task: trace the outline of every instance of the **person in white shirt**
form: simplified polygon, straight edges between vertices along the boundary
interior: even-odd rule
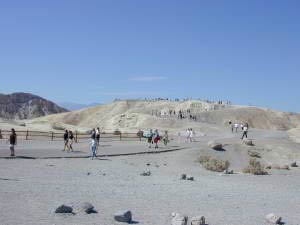
[[[245,136],[247,138],[248,127],[247,126],[243,126],[243,134],[241,139],[243,139]]]

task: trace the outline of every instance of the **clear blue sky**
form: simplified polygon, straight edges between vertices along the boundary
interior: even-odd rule
[[[286,111],[300,111],[300,1],[264,0],[225,0],[221,1],[213,0],[115,0],[95,1],[89,0],[13,1],[0,1],[0,63],[1,93],[21,91],[34,93],[57,102],[67,101],[80,103],[99,102],[109,102],[115,98],[159,97],[180,98],[188,97],[216,99],[228,99],[237,104],[249,104],[268,107]]]

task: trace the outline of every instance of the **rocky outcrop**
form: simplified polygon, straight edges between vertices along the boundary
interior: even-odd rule
[[[59,106],[52,102],[35,95],[26,93],[14,93],[9,95],[0,94],[0,117],[6,119],[30,119],[34,118],[58,113],[67,112],[67,110],[63,108],[59,107]]]

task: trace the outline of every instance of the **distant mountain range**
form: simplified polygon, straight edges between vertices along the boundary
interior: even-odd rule
[[[73,111],[87,108],[94,107],[99,105],[103,105],[101,103],[97,103],[83,104],[76,103],[70,102],[62,102],[57,104],[64,108],[70,110],[68,111]]]
[[[0,117],[6,119],[31,119],[52,114],[67,112],[67,110],[50,101],[33,94],[27,93],[14,93],[12,94],[0,94]]]

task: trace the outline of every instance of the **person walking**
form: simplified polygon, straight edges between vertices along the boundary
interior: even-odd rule
[[[163,138],[164,145],[167,146],[168,142],[169,142],[168,131],[165,131]]]
[[[158,149],[158,143],[160,140],[160,136],[158,130],[156,129],[154,133],[153,138],[155,145],[155,149]]]
[[[68,150],[73,152],[73,148],[72,145],[74,141],[74,136],[72,131],[70,130],[69,129],[68,136]]]
[[[97,150],[99,148],[100,142],[100,129],[101,128],[97,127],[96,132],[96,136]]]
[[[93,129],[91,135],[91,146],[92,156],[92,160],[97,157],[96,153],[97,149],[96,136],[96,131],[97,130]]]
[[[247,139],[248,127],[249,126],[243,126],[243,134],[241,139],[243,139],[245,136]]]
[[[235,123],[234,126],[236,133],[237,133],[239,125],[238,123]]]
[[[68,149],[68,144],[69,134],[67,129],[66,128],[64,135],[63,134],[64,142],[64,147],[63,151],[66,151],[64,150]]]
[[[153,143],[153,133],[151,128],[147,136],[147,140],[149,145],[149,148],[151,148]]]
[[[11,131],[10,138],[9,136],[10,149],[11,153],[10,156],[13,157],[15,156],[15,147],[17,144],[17,135],[14,128],[12,128]]]

